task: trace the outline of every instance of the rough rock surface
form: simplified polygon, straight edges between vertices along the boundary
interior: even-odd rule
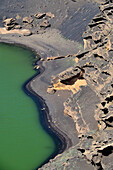
[[[23,20],[24,23],[29,23],[29,24],[33,22],[33,18],[31,17],[24,17]]]
[[[25,28],[29,29],[29,31],[36,34],[36,33],[41,34],[45,32],[45,28],[46,29],[49,27],[51,27],[51,25],[49,21],[50,20],[54,18],[56,16],[53,13],[49,12],[45,13],[37,13],[31,16],[23,17],[22,21],[20,22],[20,26],[17,22],[15,18],[8,18],[4,17],[3,21],[4,23],[4,27],[5,25],[6,30],[18,29],[22,28],[27,29]],[[15,17],[18,19],[22,18],[18,15]],[[31,35],[30,33],[26,33],[25,35]],[[34,31],[35,30],[37,31]]]
[[[42,19],[47,19],[51,25],[52,30],[53,29],[59,29],[64,37],[68,39],[80,41],[82,42],[82,34],[86,27],[88,23],[94,16],[99,10],[97,6],[98,5],[93,2],[96,0],[81,0],[74,2],[70,0],[60,0],[56,2],[56,0],[51,0],[53,1],[47,0],[23,0],[19,0],[17,3],[17,0],[5,0],[0,3],[0,27],[3,27],[3,18],[11,17],[16,18],[17,21],[22,28],[27,29],[33,29],[31,30],[33,34],[40,34],[44,33],[45,30],[40,30],[39,24],[44,20]],[[31,16],[34,20],[32,24],[27,23],[23,23],[22,20],[24,17],[28,17]],[[38,13],[46,13],[45,17],[41,19],[37,19],[33,16]],[[46,28],[46,30],[50,29],[51,28]],[[83,20],[83,22],[79,21]],[[37,26],[38,23],[38,28]],[[75,28],[77,29],[72,29]]]
[[[44,20],[41,24],[40,22],[40,27],[42,28],[46,28],[51,26],[51,25],[48,20]]]
[[[46,14],[47,13],[38,13],[33,16],[38,19],[42,19]]]
[[[96,15],[91,22],[83,36],[84,38],[84,51],[83,51],[76,55],[69,55],[77,62],[76,67],[70,68],[58,75],[52,79],[52,87],[48,88],[47,92],[52,93],[60,89],[62,85],[64,89],[67,87],[69,91],[74,84],[74,88],[78,86],[86,85],[82,89],[78,88],[78,90],[74,89],[73,94],[64,104],[64,113],[69,116],[74,120],[80,143],[66,151],[62,155],[58,155],[54,160],[52,160],[40,169],[84,169],[93,169],[92,165],[97,169],[105,169],[112,168],[112,129],[112,96],[111,94],[113,85],[112,80],[112,21],[112,1],[108,0],[97,0],[97,2],[101,4],[100,9],[100,14]],[[66,7],[69,2],[73,2],[73,6],[78,0],[70,1],[65,1],[65,9],[67,10],[62,13],[58,10],[54,13],[52,10],[53,16],[47,14],[43,17],[39,19],[35,18],[32,24],[31,23],[23,24],[22,27],[33,27],[37,28],[43,20],[47,19],[47,21],[51,23],[50,19],[55,18],[54,26],[55,24],[58,26],[63,24],[63,26],[66,30],[68,24],[68,30],[65,31],[69,33],[70,36],[71,27],[79,31],[79,26],[78,28],[79,23],[74,20],[76,15],[83,16],[81,15],[85,13],[83,8],[75,10],[69,11],[67,7]],[[84,92],[89,86],[92,90],[88,90],[90,93],[86,94],[95,106],[92,107],[88,105],[88,98],[86,98]],[[93,90],[95,94],[96,94],[100,100],[96,102],[95,100],[91,98]],[[22,5],[21,8],[28,13],[30,12],[25,9],[25,5]],[[58,2],[61,8],[64,4],[62,5],[63,0]],[[31,16],[30,13],[19,17]],[[42,4],[41,11],[45,12],[44,7]],[[72,13],[74,11],[74,15],[71,16],[71,11]],[[65,23],[63,19],[64,17],[67,22]],[[33,16],[38,10],[31,15]],[[77,26],[73,26],[76,22]],[[75,34],[71,34],[73,38]],[[69,18],[66,17],[68,11],[68,16]],[[62,56],[57,58],[58,59],[62,58]],[[59,15],[60,20],[57,19]],[[83,22],[84,24],[85,19],[84,17]],[[95,123],[94,127],[91,125]],[[2,5],[5,0],[0,4]],[[50,1],[50,5],[53,3]],[[29,9],[31,11],[31,5]],[[92,11],[90,14],[94,14]],[[67,56],[63,56],[64,59]],[[98,105],[94,104],[98,102]],[[95,117],[93,116],[95,111]],[[92,119],[89,119],[91,115]],[[81,102],[82,98],[84,100]],[[85,103],[84,105],[80,103]],[[92,120],[94,122],[89,122]],[[88,165],[86,159],[89,163]],[[39,6],[39,3],[36,4]],[[45,5],[46,7],[46,0]],[[60,81],[60,88],[59,86]],[[19,7],[19,1],[18,4]]]
[[[10,30],[15,28],[16,27],[20,28],[20,27],[14,18],[8,18],[3,21],[4,23],[4,25],[6,29],[6,30]]]
[[[113,49],[113,1],[111,0],[102,1],[100,1],[100,7],[99,5],[100,13],[96,15],[88,25],[86,30],[83,35],[84,41],[84,51],[73,57],[78,59],[77,66],[68,69],[54,77],[51,82],[53,89],[58,90],[60,90],[61,84],[69,85],[71,86],[79,79],[85,79],[88,85],[96,94],[99,99],[98,104],[95,105],[94,118],[97,123],[97,128],[96,126],[93,130],[90,125],[86,122],[84,114],[83,109],[78,99],[81,92],[80,89],[76,94],[76,92],[70,97],[68,99],[64,104],[64,113],[72,118],[76,124],[76,128],[80,142],[77,146],[71,148],[67,151],[62,154],[57,156],[54,160],[50,160],[50,162],[39,169],[47,168],[58,169],[82,169],[81,167],[82,161],[86,160],[90,165],[86,164],[86,168],[84,165],[84,169],[89,169],[94,167],[96,169],[113,169],[113,108]],[[56,89],[56,83],[59,87]],[[59,85],[60,81],[60,87]]]

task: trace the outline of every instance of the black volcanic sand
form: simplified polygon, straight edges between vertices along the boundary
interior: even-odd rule
[[[59,55],[76,54],[79,50],[83,50],[82,34],[90,20],[94,17],[93,16],[99,12],[98,6],[94,3],[82,0],[75,2],[68,0],[34,0],[31,1],[29,0],[24,1],[20,0],[8,0],[10,1],[3,0],[0,5],[0,24],[2,27],[2,20],[3,16],[10,17],[16,17],[17,14],[22,17],[29,16],[38,12],[51,12],[55,14],[55,18],[51,20],[51,28],[47,29],[45,34],[35,34],[27,37],[20,35],[12,34],[4,35],[0,35],[0,41],[12,43],[16,43],[24,45],[33,49],[42,57],[46,59],[46,57],[54,56]],[[61,134],[66,138],[67,142],[67,149],[71,146],[77,145],[79,141],[77,132],[76,131],[75,124],[71,118],[64,115],[63,110],[64,110],[63,105],[64,101],[72,94],[70,91],[58,91],[53,95],[47,94],[46,90],[50,84],[52,75],[55,75],[76,64],[72,57],[63,59],[51,61],[40,63],[44,68],[45,71],[39,76],[33,79],[29,84],[33,91],[43,98],[49,109],[49,113],[52,119],[53,124],[56,129],[59,129]],[[98,100],[98,99],[94,92],[88,87],[86,88],[82,88],[79,94],[80,102],[83,110],[85,113],[84,117],[87,116],[87,111],[92,112],[92,110],[95,110],[95,104]],[[97,126],[97,124],[92,113],[87,120],[89,124],[90,121],[90,127],[93,131]],[[81,164],[84,169],[88,168],[84,160]],[[89,110],[86,108],[86,104],[90,105]],[[90,96],[92,96],[90,101],[89,98]],[[20,22],[22,18],[18,21]]]

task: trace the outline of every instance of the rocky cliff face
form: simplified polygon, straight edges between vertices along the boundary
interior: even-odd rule
[[[76,66],[65,71],[54,77],[53,78],[51,84],[53,85],[49,88],[48,92],[53,93],[57,90],[72,90],[73,94],[64,104],[64,113],[69,116],[74,120],[76,128],[80,142],[78,145],[71,148],[67,151],[65,151],[62,155],[58,155],[54,160],[52,160],[47,164],[40,169],[84,169],[92,169],[92,165],[96,169],[113,169],[113,122],[113,0],[105,0],[101,1],[99,6],[100,12],[98,15],[96,15],[88,25],[86,30],[83,35],[84,43],[84,51],[76,55],[71,56],[77,61]],[[79,86],[87,86],[83,88],[90,87],[99,98],[98,104],[96,104],[94,112],[94,118],[98,125],[93,129],[90,127],[90,118],[88,124],[87,122],[89,115],[88,111],[86,115],[83,111],[83,105],[80,104],[79,99],[80,94],[82,91]]]

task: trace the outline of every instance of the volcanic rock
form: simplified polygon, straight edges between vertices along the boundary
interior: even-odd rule
[[[14,18],[8,18],[3,21],[6,25],[8,25],[15,24],[16,22]]]
[[[20,29],[23,28],[19,25],[16,25],[15,24],[14,29]]]
[[[29,24],[33,22],[33,21],[32,17],[24,17],[22,21],[25,23],[29,23]]]
[[[59,83],[57,82],[62,81],[68,79],[69,79],[75,76],[80,76],[78,75],[82,76],[82,72],[81,69],[77,68],[69,67],[71,68],[69,68],[66,70],[62,72],[52,79],[52,83],[54,84],[55,83]]]
[[[40,27],[42,28],[46,28],[51,26],[51,25],[48,20],[44,20],[41,24],[40,22]]]
[[[54,88],[50,87],[47,88],[47,93],[52,94],[54,94],[56,91]]]
[[[46,13],[38,13],[34,15],[35,18],[40,19],[41,19],[46,16]]]
[[[97,31],[92,34],[92,39],[95,41],[100,41],[102,37],[102,33],[99,31]]]
[[[112,165],[113,159],[113,56],[113,30],[112,32],[113,24],[113,0],[103,0],[101,2],[100,11],[101,13],[95,16],[87,28],[84,34],[84,45],[86,50],[81,52],[76,56],[80,62],[76,63],[76,67],[72,67],[64,71],[53,77],[51,82],[53,86],[56,90],[61,90],[63,86],[67,90],[64,85],[68,86],[69,89],[78,81],[81,79],[86,79],[88,86],[86,87],[82,87],[79,91],[74,91],[75,93],[64,102],[64,114],[70,116],[76,124],[76,129],[78,133],[78,137],[80,138],[80,144],[78,145],[78,149],[86,160],[93,165],[95,169],[113,169],[113,163]],[[84,94],[83,89],[87,89],[87,87],[90,87],[98,98],[97,104],[95,101],[95,106],[94,113],[92,108],[87,104],[88,99]],[[90,124],[88,121],[89,113],[90,109],[93,117],[94,118],[90,118]],[[92,124],[96,121],[96,125],[92,131],[91,128],[91,120]],[[92,97],[88,93],[87,96],[89,95],[90,101]],[[71,159],[69,162],[71,167],[72,164]],[[86,111],[87,106],[89,109]],[[54,58],[49,58],[50,60]],[[90,92],[87,90],[87,93]]]
[[[46,16],[50,18],[54,18],[56,16],[50,12],[48,12],[47,11]]]
[[[9,19],[5,19],[4,22],[3,20],[5,28],[8,30],[14,29],[15,25],[18,25],[15,19],[13,18],[7,18]]]

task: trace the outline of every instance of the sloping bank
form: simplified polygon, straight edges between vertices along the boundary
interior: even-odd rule
[[[72,144],[71,138],[68,137],[68,134],[64,133],[60,127],[61,126],[56,126],[57,122],[55,123],[56,122],[52,119],[50,118],[52,117],[49,113],[50,111],[48,110],[51,110],[51,113],[54,106],[54,104],[50,104],[49,109],[48,108],[43,98],[38,95],[40,93],[36,93],[36,89],[38,88],[34,88],[32,85],[32,81],[33,82],[35,83],[35,79],[38,79],[42,75],[44,74],[41,74],[45,72],[45,68],[42,65],[41,61],[40,60],[40,65],[38,61],[39,68],[40,66],[39,72],[40,70],[40,75],[39,75],[31,80],[28,81],[26,86],[28,90],[29,91],[38,98],[38,102],[40,103],[42,108],[43,108],[41,112],[42,112],[41,118],[41,122],[45,130],[54,136],[57,135],[61,142],[61,146],[56,152],[56,153],[48,158],[44,163],[48,162],[49,159],[54,157],[56,154],[61,153],[66,149],[73,145]],[[2,38],[1,42],[7,42],[15,45],[16,42],[17,45],[17,38],[15,42],[14,41],[9,41],[9,35],[7,40],[5,39],[3,40]],[[60,35],[59,38],[60,39],[63,41],[64,47],[70,43],[70,40],[68,44]],[[41,88],[40,90],[43,90],[42,88],[43,88],[41,84],[36,82],[36,86]],[[73,52],[75,52],[75,43],[73,43],[69,45],[71,46],[72,44],[73,48]],[[73,126],[71,127],[70,128],[70,132],[72,133],[71,131],[73,127],[73,132],[74,130],[74,123]],[[63,102],[67,97],[66,95],[64,100],[63,98],[62,105],[62,109],[63,111]],[[47,92],[46,93],[47,88],[43,89],[45,90],[42,92],[46,94]],[[73,123],[70,118],[67,122],[70,121],[71,121],[71,125]],[[56,107],[60,109],[59,105],[57,104]],[[51,32],[53,33],[54,31],[56,36],[56,30],[55,30]],[[76,43],[76,44],[79,48],[79,44]],[[54,98],[54,102],[57,103],[57,102],[55,100]],[[71,53],[72,51],[72,47],[70,51]],[[58,113],[61,114],[62,114],[62,110],[61,112]],[[67,123],[68,125],[69,127],[69,123]],[[49,94],[46,95],[50,96]],[[73,137],[75,138],[78,136]],[[30,37],[29,37],[30,39],[32,38]],[[55,114],[54,118],[56,116]],[[64,50],[63,48],[62,51]],[[26,91],[25,88],[24,90]],[[21,44],[20,46],[22,46]],[[43,96],[42,94],[41,96]],[[81,49],[81,46],[80,47]],[[66,55],[66,52],[65,53]],[[46,77],[47,79],[47,76]],[[32,95],[31,96],[32,98]]]
[[[44,131],[44,127],[48,125],[45,123],[44,114],[42,110],[43,106],[39,104],[39,102],[36,97],[26,90],[26,85],[27,81],[24,85],[23,83],[29,78],[36,74],[36,70],[34,70],[32,64],[36,61],[35,57],[35,53],[28,49],[15,45],[0,43],[0,74],[1,80],[0,89],[0,133],[1,137],[0,144],[0,151],[1,149],[0,157],[1,161],[0,165],[0,169],[7,169],[28,170],[35,169],[49,157],[53,155],[51,155],[56,149],[56,151],[60,150],[60,144],[57,140],[56,135],[52,133],[51,129],[46,129],[47,132]],[[43,128],[40,122],[40,118],[43,124]],[[54,140],[51,139],[51,134]],[[32,97],[32,99],[29,98]]]
[[[33,88],[28,88],[40,96],[43,96],[43,99],[46,103],[49,109],[49,114],[52,118],[52,127],[55,126],[54,129],[61,129],[61,131],[63,131],[62,135],[67,139],[69,140],[66,141],[67,145],[68,143],[67,148],[73,145],[77,145],[79,141],[77,136],[78,136],[77,132],[75,130],[75,125],[71,118],[63,115],[64,110],[63,105],[64,101],[71,95],[71,91],[57,91],[53,96],[47,93],[46,91],[48,87],[48,85],[51,85],[51,76],[56,75],[63,71],[69,67],[74,66],[76,65],[75,61],[76,55],[77,54],[79,50],[83,50],[82,44],[75,41],[75,42],[65,39],[60,35],[58,30],[50,29],[45,33],[41,35],[33,35],[29,37],[25,37],[11,34],[9,35],[1,35],[1,41],[12,43],[17,43],[25,45],[34,49],[39,53],[44,60],[48,57],[49,57],[54,53],[53,57],[54,56],[61,56],[61,55],[65,56],[70,53],[72,57],[64,57],[59,60],[46,61],[42,63],[46,71],[42,72],[44,73],[32,80],[29,85]],[[70,154],[66,156],[67,155],[65,153],[55,158],[55,163],[53,160],[53,168],[51,163],[48,164],[46,168],[51,169],[51,168],[55,169],[64,168],[68,166],[66,165],[73,165],[69,163],[68,162],[69,158],[71,158],[76,157],[76,153],[78,153],[78,151],[72,150],[74,151],[73,153],[70,149],[65,152]],[[82,165],[82,167],[80,168],[86,167],[86,169],[91,168],[93,167],[89,165],[87,165],[85,161],[81,159],[76,163],[75,159],[71,161],[77,164],[75,165],[74,163],[74,167]],[[84,92],[85,95],[89,90],[91,95],[95,96],[95,95],[89,87],[88,91]],[[94,101],[98,99],[94,97]],[[78,31],[81,33],[82,29]],[[56,160],[56,159],[58,158],[58,164]],[[76,31],[75,33],[75,38],[76,36]],[[44,103],[44,107],[45,109],[45,105]]]
[[[113,2],[112,0],[100,1],[100,13],[96,15],[88,25],[86,30],[83,35],[84,39],[84,51],[80,53],[76,56],[77,65],[76,66],[61,73],[54,77],[53,76],[51,90],[55,91],[56,90],[66,89],[67,84],[68,88],[72,89],[72,86],[75,87],[78,85],[78,81],[85,80],[87,83],[87,87],[82,87],[76,94],[73,89],[74,94],[65,101],[64,106],[64,113],[72,117],[76,125],[80,142],[77,146],[74,146],[60,155],[40,169],[48,168],[55,169],[92,169],[94,166],[94,169],[103,169],[107,170],[109,169],[113,169]],[[91,112],[90,111],[91,107],[90,102],[85,104],[86,99],[87,100],[86,96],[82,101],[80,96],[84,97],[84,92],[88,86],[90,87],[96,95],[97,99]],[[89,100],[91,101],[93,96],[89,94],[87,90],[87,95],[89,95]],[[90,164],[89,166],[84,164],[85,159]],[[87,109],[84,110],[84,107],[88,107],[88,111]],[[97,124],[93,125],[96,120]],[[91,113],[93,117],[91,119]]]

